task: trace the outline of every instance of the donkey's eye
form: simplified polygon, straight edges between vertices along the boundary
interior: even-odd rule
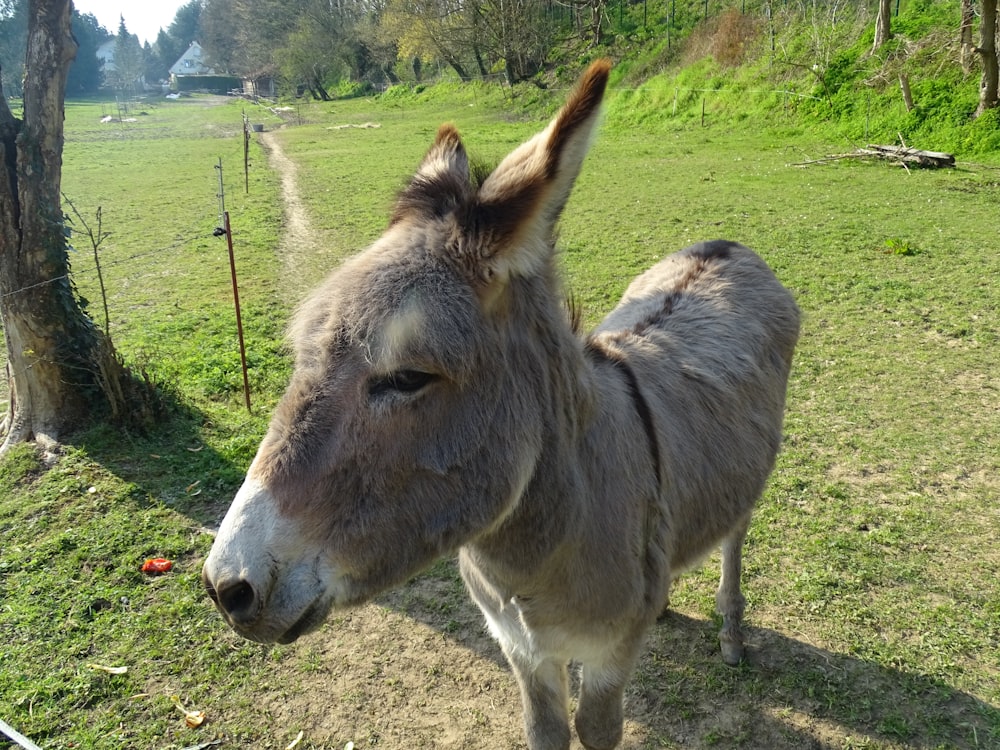
[[[369,385],[369,395],[375,396],[393,391],[403,393],[414,393],[424,388],[438,376],[418,370],[404,369],[373,379]]]

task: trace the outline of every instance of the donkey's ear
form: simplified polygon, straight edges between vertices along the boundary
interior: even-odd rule
[[[458,131],[452,124],[444,124],[439,128],[435,140],[410,183],[399,195],[389,224],[393,224],[408,216],[422,217],[443,216],[470,198],[472,191],[469,174],[469,160]]]
[[[611,66],[609,60],[598,60],[588,68],[562,108],[546,129],[510,153],[482,185],[477,200],[480,226],[489,227],[493,245],[483,259],[492,267],[481,270],[483,277],[502,280],[513,274],[528,274],[541,266],[551,253],[551,239],[555,224],[567,200],[588,149],[599,118],[600,107]]]

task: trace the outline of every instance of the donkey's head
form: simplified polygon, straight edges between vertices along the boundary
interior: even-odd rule
[[[297,351],[294,374],[244,482],[224,520],[202,573],[208,592],[234,630],[254,640],[288,642],[321,623],[330,608],[357,604],[400,582],[445,553],[498,528],[515,513],[554,431],[575,431],[575,416],[584,411],[590,391],[580,374],[580,350],[568,331],[553,263],[553,229],[586,154],[608,75],[608,62],[594,63],[550,126],[514,151],[479,185],[471,179],[467,156],[456,129],[443,125],[410,184],[401,193],[384,236],[333,273],[299,311],[290,332]]]

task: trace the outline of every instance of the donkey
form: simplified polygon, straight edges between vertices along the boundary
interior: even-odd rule
[[[409,185],[401,191],[384,236],[332,273],[297,313],[289,331],[296,353],[293,377],[203,566],[207,592],[233,630],[254,641],[287,643],[318,627],[332,609],[355,606],[404,581],[442,556],[458,552],[462,579],[508,659],[520,689],[530,750],[569,748],[568,667],[572,660],[581,670],[574,729],[586,749],[614,748],[623,736],[623,693],[648,631],[666,604],[671,580],[721,543],[722,575],[717,597],[723,659],[736,664],[742,657],[741,549],[752,511],[774,463],[781,437],[786,386],[800,322],[796,304],[762,260],[740,244],[719,240],[695,245],[666,258],[632,282],[619,306],[589,336],[578,336],[565,308],[554,251],[554,231],[594,132],[611,64],[594,62],[549,126],[508,155],[490,175],[474,180],[457,129],[443,125]]]

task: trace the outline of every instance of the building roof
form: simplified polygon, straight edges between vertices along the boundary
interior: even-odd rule
[[[202,49],[199,43],[194,41],[184,53],[169,69],[169,74],[178,76],[189,75],[216,75],[215,70],[205,64],[202,59],[203,55]]]

